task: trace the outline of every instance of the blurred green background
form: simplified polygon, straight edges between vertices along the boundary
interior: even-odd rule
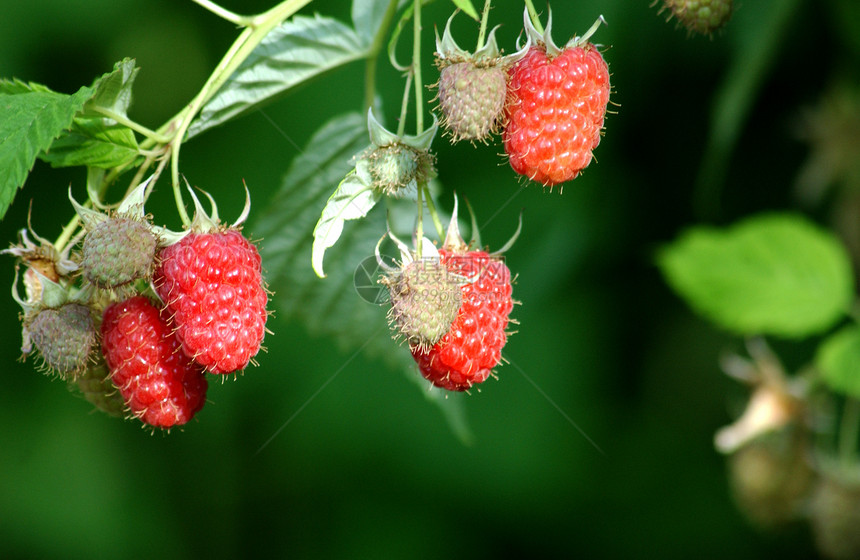
[[[666,287],[653,264],[653,250],[696,222],[726,223],[760,210],[797,207],[793,186],[810,148],[795,133],[801,112],[816,104],[832,82],[857,73],[859,21],[854,0],[745,0],[726,30],[712,38],[689,37],[647,0],[559,0],[552,4],[556,42],[585,31],[600,13],[610,22],[593,39],[607,46],[616,106],[592,166],[559,194],[530,185],[523,188],[502,158],[500,144],[452,147],[441,137],[436,143],[443,206],[450,209],[454,189],[477,209],[484,243],[498,248],[512,233],[523,208],[524,232],[506,258],[516,283],[518,329],[504,350],[510,362],[477,393],[449,397],[463,400],[474,441],[464,446],[406,372],[275,315],[260,364],[235,381],[211,382],[206,406],[186,429],[152,435],[137,425],[90,412],[90,405],[19,360],[20,326],[12,298],[0,298],[0,325],[6,342],[0,351],[0,558],[510,558],[567,556],[589,558],[804,558],[815,554],[806,526],[762,533],[749,524],[731,501],[724,459],[713,449],[713,433],[734,418],[743,404],[743,390],[719,372],[717,356],[742,344],[696,318]],[[155,129],[193,97],[238,31],[187,0],[109,0],[16,2],[0,0],[0,76],[35,81],[69,94],[130,56],[141,66],[130,117]],[[248,231],[277,188],[289,164],[316,129],[334,115],[361,108],[363,68],[359,63],[335,71],[251,115],[197,137],[183,147],[181,169],[191,182],[213,193],[226,220],[238,216],[243,200],[241,180],[248,182],[254,201]],[[0,227],[0,239],[13,243],[33,200],[32,226],[40,235],[54,239],[73,212],[64,196],[69,185],[83,193],[83,170],[54,170],[39,162]],[[490,23],[501,23],[498,41],[510,53],[522,24],[521,2],[496,0]],[[424,9],[426,82],[437,76],[430,63],[432,25],[444,26],[452,4],[437,0]],[[398,107],[403,80],[381,59],[379,91],[391,115]],[[179,225],[170,195],[164,186],[147,205],[159,224]],[[316,0],[307,9],[349,21],[347,0]],[[461,45],[473,44],[476,29],[461,15],[454,28]],[[262,11],[272,4],[257,0],[224,4],[239,13]],[[12,285],[13,259],[0,265],[0,286]],[[714,121],[722,132],[710,140]]]

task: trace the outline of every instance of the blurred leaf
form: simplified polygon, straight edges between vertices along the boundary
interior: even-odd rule
[[[86,103],[85,110],[95,106],[106,109],[123,116],[127,116],[127,112],[132,100],[132,87],[138,71],[134,59],[125,58],[114,65],[114,70],[97,79],[92,86],[95,92],[92,98]]]
[[[477,11],[470,0],[452,0],[455,6],[464,12],[475,20],[479,20],[479,16]]]
[[[353,0],[351,13],[353,24],[357,33],[365,40],[370,43],[378,31],[383,20],[386,11],[392,2],[396,2],[399,0]]]
[[[323,268],[323,260],[325,251],[334,245],[341,236],[345,221],[354,220],[365,217],[380,199],[380,194],[372,188],[372,185],[361,180],[360,176],[353,170],[343,179],[325,205],[320,218],[313,231],[314,239],[312,250],[312,262],[315,273],[320,277],[326,277]]]
[[[273,300],[278,308],[278,321],[300,320],[312,334],[331,336],[343,347],[371,355],[404,372],[419,385],[427,398],[439,407],[454,433],[465,443],[471,439],[461,398],[446,398],[441,390],[428,391],[429,384],[420,376],[407,348],[392,342],[387,323],[386,308],[360,298],[353,280],[362,264],[370,263],[375,277],[374,247],[386,230],[386,212],[378,207],[361,221],[351,224],[347,235],[328,252],[328,276],[323,280],[314,275],[308,258],[312,251],[312,231],[333,187],[355,166],[353,156],[364,151],[368,142],[366,117],[358,113],[349,113],[334,118],[314,134],[304,151],[296,157],[285,177],[280,190],[251,230],[255,237],[262,237],[261,251],[269,285],[277,293]]]
[[[722,327],[743,335],[768,334],[789,337],[801,337],[819,332],[830,326],[849,310],[854,294],[850,260],[844,248],[835,236],[798,215],[769,214],[750,218],[724,230],[705,227],[693,228],[659,253],[658,263],[669,284],[696,310]]]
[[[792,18],[798,11],[799,0],[776,0],[745,7],[746,16],[737,13],[730,26],[740,31],[737,35],[740,39],[735,48],[734,58],[715,97],[711,114],[707,145],[695,188],[695,201],[700,218],[713,217],[718,211],[720,194],[731,154],[761,88],[779,53],[779,46],[787,38]],[[740,24],[745,21],[749,23],[744,27]]]
[[[203,108],[188,130],[188,138],[256,109],[292,88],[337,67],[367,56],[369,44],[350,27],[334,19],[318,15],[311,17],[297,15],[273,29],[231,76],[217,93]]]
[[[38,157],[55,167],[67,167],[80,165],[108,169],[131,162],[139,155],[137,142],[133,132],[123,125],[106,125],[107,118],[76,118],[70,131],[65,132],[51,144],[50,148]]]
[[[90,87],[83,87],[74,94],[70,95],[53,92],[42,86],[25,84],[18,81],[2,81],[0,87],[0,113],[3,117],[0,121],[0,220],[4,216],[18,188],[22,186],[39,153],[47,149],[55,138],[71,125],[74,117],[94,92]]]
[[[860,398],[860,328],[853,325],[839,331],[822,342],[816,354],[815,362],[822,375],[822,379],[830,388],[836,392],[856,398]]]

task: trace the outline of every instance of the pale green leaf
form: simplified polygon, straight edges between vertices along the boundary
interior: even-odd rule
[[[318,222],[313,232],[314,240],[312,251],[312,266],[318,276],[325,277],[323,262],[325,252],[336,243],[342,234],[345,221],[364,218],[380,199],[380,194],[367,182],[362,180],[360,175],[351,170],[341,182],[326,204]]]
[[[86,103],[85,110],[94,107],[101,107],[123,116],[127,116],[127,112],[132,100],[132,87],[138,72],[134,59],[127,58],[116,63],[113,70],[96,80],[92,86],[95,92],[92,98]]]
[[[0,90],[14,93],[0,93],[0,178],[0,219],[4,216],[18,188],[22,186],[38,155],[49,147],[55,138],[71,125],[75,115],[94,92],[88,87],[83,87],[74,94],[68,95],[49,91],[44,86],[26,85],[21,82],[3,81]]]
[[[824,382],[834,391],[855,398],[860,398],[860,329],[856,326],[851,326],[842,329],[822,342],[816,354],[815,363],[821,374]]]
[[[801,337],[821,332],[831,326],[847,312],[854,298],[853,279],[850,260],[844,248],[835,236],[800,216],[787,214],[768,214],[747,219],[728,229],[704,227],[693,228],[659,253],[658,263],[669,284],[696,310],[720,326],[741,335],[768,334],[787,337]]]
[[[334,19],[318,15],[311,17],[297,15],[272,30],[230,77],[220,90],[203,108],[188,130],[188,138],[256,109],[304,82],[340,66],[367,56],[369,43],[350,27]]]
[[[84,166],[108,169],[131,162],[139,155],[137,142],[133,132],[123,125],[108,125],[105,118],[75,118],[71,130],[65,132],[51,144],[50,148],[38,157],[55,167]]]

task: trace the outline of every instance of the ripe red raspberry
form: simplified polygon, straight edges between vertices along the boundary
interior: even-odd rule
[[[504,262],[483,251],[460,252],[444,248],[439,250],[442,262],[450,272],[472,280],[461,287],[462,303],[458,313],[447,333],[433,347],[426,351],[417,346],[412,352],[423,376],[437,386],[451,391],[466,391],[474,384],[484,382],[501,359],[501,351],[507,340],[506,330],[513,304],[510,272]]]
[[[510,98],[507,108],[507,125],[503,134],[504,145],[512,167],[518,173],[546,186],[552,186],[572,179],[591,162],[593,151],[599,143],[610,92],[608,66],[599,51],[590,42],[577,46],[564,48],[555,56],[548,52],[545,45],[532,46],[524,57],[511,69],[509,87]]]
[[[176,333],[184,352],[211,373],[220,374],[243,370],[260,349],[265,332],[267,295],[263,285],[260,256],[256,248],[238,230],[229,229],[207,233],[190,233],[180,241],[161,250],[153,284],[176,328]]]
[[[136,296],[112,305],[105,310],[101,327],[102,349],[113,383],[118,389],[131,413],[147,424],[156,427],[166,428],[187,423],[203,406],[208,385],[202,368],[182,353],[172,328],[148,298],[144,296]]]

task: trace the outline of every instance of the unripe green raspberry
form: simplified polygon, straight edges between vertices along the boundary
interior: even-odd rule
[[[89,307],[76,303],[69,303],[57,308],[47,308],[36,311],[29,317],[25,319],[25,329],[26,337],[42,358],[47,369],[65,379],[73,379],[89,365],[91,355],[96,345],[96,333]]]
[[[70,384],[70,388],[75,388],[80,391],[84,398],[98,409],[112,416],[119,417],[124,416],[126,406],[119,391],[110,380],[107,368],[103,364],[88,369],[78,375],[74,382]]]
[[[664,0],[665,5],[684,27],[693,32],[709,35],[726,24],[731,17],[733,9],[733,0]]]
[[[87,233],[83,243],[83,256],[81,265],[85,278],[100,288],[109,289],[122,288],[138,279],[151,277],[157,244],[157,239],[145,222],[121,215],[99,222]]]
[[[380,146],[367,153],[368,169],[375,188],[390,196],[399,197],[416,188],[417,184],[426,182],[433,175],[433,157],[427,152],[421,151],[399,142]]]
[[[816,544],[823,557],[839,560],[848,560],[860,557],[860,534],[857,529],[860,525],[860,482],[845,480],[826,472],[811,500],[810,507],[810,522]]]
[[[814,473],[806,458],[805,438],[789,429],[750,441],[731,455],[728,463],[732,493],[738,505],[745,515],[755,524],[762,527],[775,527],[797,519],[814,482]]]
[[[442,66],[438,88],[439,107],[443,115],[442,124],[450,134],[454,142],[464,139],[472,141],[485,141],[498,130],[503,118],[507,91],[507,81],[505,69],[499,64],[476,64],[472,59]]]
[[[439,258],[414,260],[401,269],[388,275],[380,281],[389,288],[392,307],[389,312],[389,321],[397,336],[402,335],[412,348],[427,350],[437,343],[448,331],[457,314],[462,302],[460,283],[457,277],[449,273]]]

